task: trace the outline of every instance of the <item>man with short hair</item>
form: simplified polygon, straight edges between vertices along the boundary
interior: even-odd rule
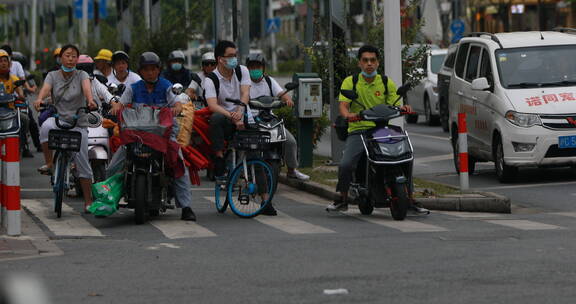
[[[217,63],[217,67],[211,75],[207,75],[202,84],[206,101],[210,109],[213,113],[210,120],[210,136],[212,140],[212,148],[215,152],[214,165],[214,175],[218,180],[222,180],[225,173],[225,162],[224,158],[225,146],[225,140],[231,137],[236,129],[240,130],[244,129],[244,107],[225,100],[227,98],[239,100],[244,104],[248,104],[250,97],[250,78],[248,70],[245,66],[239,66],[237,57],[238,55],[237,49],[234,43],[230,41],[222,40],[216,45],[215,52],[215,58]],[[214,80],[218,81],[218,85],[215,84]]]
[[[163,77],[170,81],[173,84],[180,83],[184,88],[188,88],[192,79],[192,72],[184,66],[185,61],[186,57],[184,53],[180,50],[175,50],[170,53],[168,59],[167,64],[167,68],[163,72]]]
[[[108,77],[108,82],[118,85],[123,84],[127,87],[141,80],[140,76],[129,69],[129,58],[128,54],[122,51],[116,51],[112,56],[112,65],[113,71]]]
[[[113,52],[108,49],[100,49],[97,55],[94,59],[94,67],[95,65],[94,75],[102,75],[106,77],[109,77],[112,73],[112,60]]]

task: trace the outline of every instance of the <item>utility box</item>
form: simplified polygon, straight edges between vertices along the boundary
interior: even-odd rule
[[[322,79],[315,73],[298,73],[294,74],[293,81],[299,85],[295,95],[295,97],[297,108],[297,114],[298,118],[317,118],[322,116],[323,105],[322,102]]]

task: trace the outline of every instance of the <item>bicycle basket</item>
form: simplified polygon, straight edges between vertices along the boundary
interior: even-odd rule
[[[55,129],[49,131],[49,139],[48,143],[51,150],[65,150],[69,151],[78,152],[80,149],[82,138],[81,132],[74,131],[60,130]]]
[[[239,131],[235,136],[233,142],[234,148],[241,150],[262,150],[267,149],[270,143],[270,136],[269,132],[258,131],[254,131],[250,130],[251,131]]]

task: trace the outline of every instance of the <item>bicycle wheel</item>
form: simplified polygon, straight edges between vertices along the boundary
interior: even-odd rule
[[[268,164],[261,160],[246,160],[246,169],[242,162],[235,168],[230,176],[229,182],[227,186],[228,199],[231,208],[234,213],[240,217],[246,218],[250,218],[259,214],[267,205],[272,200],[274,193],[274,182],[273,171]]]
[[[215,197],[214,195],[216,208],[219,213],[223,213],[225,212],[227,208],[229,203],[227,197],[227,195],[226,186],[221,184],[216,181],[215,184]]]
[[[55,170],[53,190],[55,194],[54,199],[54,210],[58,218],[60,218],[62,214],[62,202],[64,194],[65,185],[66,169],[68,161],[67,155],[63,154],[57,152],[55,156],[56,161],[55,164]]]

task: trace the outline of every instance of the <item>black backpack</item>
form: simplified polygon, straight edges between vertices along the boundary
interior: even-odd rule
[[[342,141],[345,141],[348,135],[348,126],[349,124],[347,119],[340,115],[339,114],[335,121],[333,126],[336,132],[338,139]],[[386,75],[382,75],[381,78],[385,88],[385,98],[387,98],[389,93],[388,88],[388,78]],[[359,79],[359,74],[355,74],[352,76],[353,86],[353,91],[356,91],[356,86]],[[363,107],[359,102],[358,104]]]

